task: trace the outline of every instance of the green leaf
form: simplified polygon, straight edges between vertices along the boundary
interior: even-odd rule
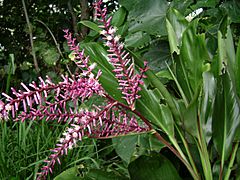
[[[78,170],[77,166],[75,167],[73,167],[68,169],[64,171],[60,174],[53,179],[55,180],[78,180],[80,179],[78,175]]]
[[[91,21],[83,20],[85,21],[80,21],[79,24],[81,24],[97,32],[100,32],[101,30],[102,29],[98,27],[98,25]]]
[[[235,77],[240,77],[240,40],[239,40],[237,49],[236,58],[236,73]],[[239,98],[240,96],[240,78],[236,78],[236,85],[238,96]]]
[[[131,163],[129,165],[128,169],[132,180],[157,180],[161,179],[172,180],[177,180],[181,179],[172,163],[165,157],[161,155],[155,154],[153,154],[149,156],[144,155],[140,157]]]
[[[81,179],[86,180],[114,180],[112,179],[117,180],[124,180],[128,179],[126,177],[122,177],[117,175],[113,172],[109,172],[99,169],[91,169],[86,175],[84,178]]]
[[[146,88],[148,87],[144,86],[143,86],[141,91],[140,92],[141,97],[136,103],[136,109],[146,118],[152,123],[162,130],[167,134],[172,137],[174,137],[174,121],[170,110],[168,106],[166,105],[160,104],[160,98],[158,89],[150,90]]]
[[[113,26],[120,27],[125,21],[127,13],[126,9],[124,7],[120,7],[117,11],[117,12],[114,13],[113,17],[111,22]]]
[[[180,49],[180,54],[179,59],[176,60],[176,65],[177,79],[183,91],[188,99],[189,102],[193,99],[202,83],[202,75],[204,68],[205,63],[206,63],[210,60],[206,46],[205,35],[206,34],[196,34],[197,21],[193,21],[185,31],[183,34],[182,41],[182,45]]]
[[[168,33],[169,45],[170,45],[171,53],[176,52],[178,55],[179,53],[179,49],[181,46],[182,41],[182,37],[183,33],[187,27],[188,23],[184,16],[179,13],[176,9],[170,8],[168,11],[167,15],[166,24],[167,29]]]
[[[203,75],[203,95],[201,99],[201,107],[200,111],[201,111],[200,115],[202,127],[203,127],[204,137],[206,138],[206,142],[209,142],[212,136],[212,126],[213,112],[214,104],[216,93],[216,80],[211,72],[204,72]]]
[[[118,137],[112,139],[113,145],[117,153],[121,158],[122,159],[128,164],[130,163],[132,157],[136,147],[137,143],[138,137],[137,135],[132,135],[134,136]]]
[[[154,151],[159,152],[164,146],[164,145],[160,143],[158,139],[152,134],[140,134],[138,135],[132,135],[128,136],[118,137],[112,139],[113,145],[117,154],[121,157],[121,159],[125,161],[128,165],[133,159],[135,159],[139,156],[145,154],[149,151]]]
[[[240,108],[239,99],[237,96],[236,92],[236,88],[228,70],[228,69],[225,70],[227,71],[218,78],[217,87],[217,93],[215,101],[215,105],[213,115],[213,140],[217,150],[221,157],[222,161],[222,164],[229,156],[230,152],[232,148],[232,143],[235,137],[236,131],[240,123]]]
[[[219,4],[219,0],[198,0],[196,4],[190,7],[194,10],[205,7],[210,7],[214,8],[217,4],[218,2]]]
[[[173,0],[170,5],[172,8],[176,9],[184,15],[188,15],[189,11],[187,10],[193,2],[193,0]]]
[[[132,34],[130,34],[125,37],[125,41],[126,47],[133,47],[142,48],[140,47],[144,46],[149,43],[151,39],[149,35],[146,33],[140,31]]]
[[[218,48],[219,58],[219,62],[218,60],[219,66],[219,74],[221,74],[221,72],[224,67],[224,65],[228,65],[230,69],[230,71],[237,71],[236,68],[238,67],[236,61],[235,50],[232,35],[230,27],[228,25],[226,35],[223,35],[219,30],[218,35],[218,44],[219,50]]]
[[[228,14],[230,17],[232,21],[232,22],[236,23],[240,23],[240,15],[239,17],[240,11],[240,2],[237,0],[233,0],[231,1],[227,1],[222,3],[220,7],[224,8],[228,13]]]
[[[153,43],[151,44],[147,52],[145,54],[144,52],[143,58],[148,60],[149,66],[150,68],[156,72],[158,72],[161,70],[167,69],[167,65],[169,65],[169,67],[172,63],[171,55],[169,47],[168,42],[164,41],[159,41],[155,43]]]
[[[163,0],[151,0],[147,1],[143,0],[132,0],[131,2],[127,0],[120,0],[120,4],[126,8],[129,12],[128,19],[129,23],[130,21],[129,32],[133,33],[139,31],[143,31],[149,34],[154,35],[158,35],[165,36],[166,34],[165,21],[166,13],[168,8],[168,4],[167,1]]]

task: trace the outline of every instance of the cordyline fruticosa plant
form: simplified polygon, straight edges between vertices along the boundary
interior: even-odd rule
[[[98,1],[95,5],[96,15],[101,23],[103,39],[107,42],[105,43],[109,48],[108,53],[109,61],[113,65],[115,76],[119,85],[119,89],[122,93],[122,97],[126,102],[125,104],[116,100],[107,93],[99,82],[101,74],[101,69],[95,76],[92,72],[96,65],[95,63],[90,64],[89,57],[84,55],[84,50],[81,51],[79,45],[76,44],[76,40],[68,30],[64,30],[66,39],[69,47],[75,57],[75,62],[78,68],[81,69],[81,73],[70,77],[62,75],[62,81],[56,84],[47,76],[45,81],[39,76],[40,83],[33,82],[26,86],[23,82],[21,84],[24,90],[16,90],[11,87],[12,93],[15,97],[11,97],[5,93],[1,93],[6,97],[7,103],[0,102],[0,119],[8,120],[9,113],[15,121],[24,122],[26,119],[51,121],[55,120],[60,123],[64,122],[70,125],[63,134],[55,148],[51,150],[52,154],[45,161],[45,166],[42,167],[38,175],[38,179],[45,179],[50,172],[51,174],[57,161],[60,165],[60,156],[67,154],[69,149],[71,149],[75,146],[77,141],[82,140],[83,136],[87,136],[93,138],[108,138],[131,133],[147,132],[152,130],[150,123],[138,112],[135,109],[135,101],[141,97],[138,93],[141,89],[140,85],[143,85],[144,74],[148,69],[146,61],[143,68],[139,68],[139,73],[135,72],[134,65],[128,53],[124,51],[123,43],[120,42],[120,37],[116,35],[116,29],[110,25],[111,17],[107,19],[107,8],[101,9],[102,1]],[[95,94],[106,99],[103,106],[95,106],[91,109],[79,109],[79,103],[86,101]],[[68,106],[68,102],[73,102],[74,108]],[[138,122],[140,118],[143,122]]]
[[[96,16],[99,20],[101,31],[100,33],[108,50],[108,58],[110,67],[90,62],[91,57],[85,55],[69,31],[65,29],[65,37],[73,54],[75,63],[82,72],[70,77],[62,75],[62,81],[56,84],[48,77],[44,81],[41,77],[39,85],[33,81],[27,86],[22,83],[23,90],[12,89],[13,98],[4,93],[7,103],[0,101],[0,119],[8,119],[9,113],[15,121],[36,120],[55,121],[69,124],[56,146],[52,151],[38,175],[38,179],[45,179],[53,170],[56,163],[60,163],[60,156],[67,154],[69,149],[75,146],[77,141],[82,140],[83,136],[94,138],[110,138],[130,134],[149,132],[154,134],[158,140],[171,150],[187,168],[194,179],[204,178],[209,180],[213,179],[213,170],[219,174],[219,179],[229,179],[238,148],[240,116],[240,105],[239,101],[240,89],[240,45],[238,45],[237,56],[235,53],[230,28],[218,33],[218,52],[211,54],[206,45],[205,34],[197,34],[198,21],[187,22],[179,12],[170,8],[166,16],[166,26],[172,58],[174,62],[172,68],[168,67],[172,79],[175,83],[178,95],[172,95],[148,67],[146,62],[142,62],[131,50],[126,51],[117,34],[117,29],[111,25],[112,17],[108,17],[107,9],[102,7],[102,0],[94,4]],[[79,108],[81,104],[94,96],[99,96],[104,99],[104,105],[94,105],[88,109]],[[101,66],[104,70],[113,71],[104,76],[104,71],[98,70],[96,66]],[[217,151],[218,155],[212,159],[209,150]],[[139,68],[135,66],[131,56],[133,56]],[[115,78],[110,78],[113,73]],[[105,78],[105,83],[100,81]],[[165,99],[161,103],[160,99]],[[116,83],[118,88],[114,87]]]

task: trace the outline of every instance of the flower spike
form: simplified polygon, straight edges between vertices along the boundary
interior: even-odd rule
[[[101,8],[102,0],[98,1],[94,5],[96,12],[96,16],[98,17],[101,24],[99,27],[104,29],[99,33],[104,36],[105,44],[105,45],[109,47],[108,52],[109,52],[108,56],[110,60],[110,63],[114,66],[114,70],[115,76],[118,80],[119,85],[119,89],[122,91],[123,99],[125,99],[127,103],[131,108],[133,110],[135,109],[134,105],[136,100],[140,98],[140,94],[139,96],[138,93],[141,89],[140,85],[144,84],[143,83],[144,74],[148,69],[146,61],[144,64],[144,68],[140,70],[140,74],[135,73],[134,64],[129,56],[129,52],[128,54],[124,49],[123,43],[120,42],[120,36],[115,34],[117,30],[115,27],[111,26],[111,21],[112,17],[107,18],[106,14],[107,10],[106,8],[103,9]]]

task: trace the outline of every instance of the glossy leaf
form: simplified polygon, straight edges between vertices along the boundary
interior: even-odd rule
[[[179,59],[176,60],[176,65],[177,79],[180,84],[183,91],[188,99],[189,103],[190,102],[199,90],[200,87],[202,83],[202,76],[204,64],[210,60],[206,46],[205,35],[206,34],[196,34],[197,22],[198,21],[194,21],[188,27],[183,34],[182,41],[182,46],[181,46]]]
[[[113,145],[118,155],[128,164],[130,163],[131,157],[132,157],[136,147],[138,138],[137,135],[133,135],[133,136],[120,137],[114,138],[112,139]]]
[[[149,156],[141,156],[130,164],[128,168],[130,175],[130,176],[132,180],[147,180],[145,179],[154,180],[164,179],[169,180],[177,180],[181,179],[172,163],[165,157],[161,155],[155,154],[153,154]]]
[[[169,108],[167,105],[160,104],[160,95],[158,90],[157,89],[153,90],[148,90],[146,86],[145,85],[140,93],[141,97],[136,103],[136,109],[145,117],[152,123],[162,130],[167,134],[172,137],[174,136],[174,122],[173,117]]]
[[[151,0],[147,1],[143,0],[134,0],[130,1],[126,0],[120,0],[120,4],[126,8],[129,11],[128,20],[130,23],[129,32],[133,33],[139,31],[143,31],[149,34],[155,35],[159,35],[163,36],[166,35],[165,21],[166,13],[168,8],[168,4],[166,1],[162,0]]]
[[[221,74],[221,72],[224,67],[224,65],[228,65],[230,69],[230,71],[232,71],[234,72],[237,67],[235,54],[235,50],[233,42],[233,40],[230,27],[228,25],[226,35],[221,33],[219,30],[218,35],[218,44],[219,50],[218,48],[219,58],[219,74]]]
[[[100,32],[101,30],[102,29],[98,27],[98,25],[93,22],[85,20],[84,21],[80,21],[79,24],[81,24],[97,32]]]
[[[186,15],[190,12],[189,11],[188,9],[193,2],[193,0],[173,0],[170,5],[172,8],[176,9],[184,15]]]
[[[64,171],[60,174],[53,179],[55,180],[78,180],[80,179],[78,175],[78,169],[77,167],[73,167],[71,168],[70,168]]]
[[[237,97],[236,90],[233,80],[230,75],[227,69],[226,68],[226,72],[218,78],[217,89],[217,95],[215,101],[213,117],[213,140],[215,145],[218,152],[221,156],[222,160],[222,164],[229,156],[236,131],[240,123],[240,107],[239,98]]]
[[[113,17],[111,22],[113,26],[118,27],[119,27],[124,23],[126,18],[127,12],[124,7],[120,7],[117,11],[117,12],[114,13]]]
[[[201,110],[200,116],[203,129],[204,137],[206,138],[206,142],[209,142],[212,136],[212,128],[213,112],[214,104],[216,93],[216,80],[213,75],[213,74],[209,72],[205,72],[204,74],[203,72],[203,95],[201,99],[201,107],[200,112]]]
[[[179,49],[181,46],[182,41],[182,37],[183,33],[187,27],[188,23],[184,16],[179,13],[176,9],[170,8],[168,11],[167,15],[166,24],[167,29],[168,33],[169,45],[170,45],[171,53],[176,52],[178,55],[180,50]]]
[[[121,157],[121,159],[125,161],[128,164],[139,156],[147,153],[150,151],[154,151],[159,152],[164,146],[165,145],[161,144],[153,134],[141,134],[137,135],[133,135],[121,137],[117,137],[112,139],[113,145],[117,154]]]
[[[239,40],[237,49],[236,58],[236,76],[234,77],[240,77],[240,40]],[[238,97],[240,97],[240,78],[236,78],[236,85],[237,89]]]
[[[157,73],[162,70],[166,70],[168,64],[169,66],[172,64],[172,60],[170,51],[169,47],[168,42],[164,41],[159,41],[155,43],[152,43],[149,47],[148,51],[143,55],[143,59],[147,59],[149,66],[153,71]]]
[[[126,47],[135,47],[139,48],[144,46],[150,42],[151,40],[150,36],[148,34],[141,31],[131,34],[130,33],[127,37],[126,35],[125,41]]]

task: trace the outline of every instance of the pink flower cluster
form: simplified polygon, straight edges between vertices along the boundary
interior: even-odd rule
[[[0,121],[5,120],[9,119],[8,118],[8,113],[11,109],[11,105],[9,104],[5,105],[0,99]]]
[[[101,8],[102,0],[99,1],[95,3],[96,17],[99,17],[99,21],[103,24],[98,27],[103,28],[103,29],[100,33],[104,36],[104,40],[106,41],[105,45],[109,47],[108,52],[109,52],[108,56],[110,60],[110,63],[114,66],[114,70],[115,76],[118,80],[119,84],[119,89],[122,91],[123,97],[131,108],[133,110],[135,109],[134,104],[136,100],[136,99],[140,98],[140,94],[139,96],[138,93],[141,89],[140,84],[143,85],[144,83],[142,79],[146,77],[145,76],[144,73],[148,70],[147,63],[146,61],[144,64],[144,68],[140,68],[140,74],[135,73],[134,64],[129,56],[129,52],[128,54],[124,49],[124,44],[120,42],[120,36],[115,34],[117,30],[115,27],[111,26],[111,21],[112,17],[107,18],[107,8]]]
[[[109,102],[107,106],[101,107],[96,107],[97,109],[91,111],[85,110],[80,110],[80,112],[74,114],[74,120],[71,125],[71,126],[67,128],[65,132],[63,133],[63,137],[59,139],[59,143],[55,145],[58,146],[52,150],[51,149],[52,153],[47,160],[45,160],[46,165],[42,167],[41,171],[38,175],[38,179],[44,179],[50,172],[52,173],[55,163],[57,162],[61,164],[59,157],[63,155],[68,153],[68,150],[73,148],[77,142],[82,140],[83,136],[87,136],[93,138],[99,138],[97,139],[115,137],[121,135],[132,133],[146,132],[150,130],[144,123],[140,124],[137,121],[135,116],[128,113],[116,102]]]
[[[12,87],[12,93],[16,96],[13,98],[4,93],[3,94],[8,102],[8,106],[3,107],[7,108],[11,107],[12,116],[16,121],[20,120],[23,121],[26,119],[31,119],[35,120],[37,118],[42,119],[47,116],[47,121],[50,120],[58,119],[58,123],[63,120],[66,122],[67,120],[71,121],[73,117],[72,114],[74,114],[74,109],[69,109],[67,112],[67,104],[69,101],[73,102],[76,108],[80,97],[82,102],[86,99],[90,98],[93,94],[104,95],[104,91],[101,85],[98,81],[98,75],[96,78],[92,77],[86,78],[79,75],[70,78],[66,76],[62,76],[63,80],[57,84],[53,83],[49,76],[45,81],[40,77],[40,85],[38,85],[34,82],[30,83],[28,88],[25,84],[21,84],[25,91],[21,90],[17,91]],[[20,106],[23,110],[22,113],[16,116]]]

